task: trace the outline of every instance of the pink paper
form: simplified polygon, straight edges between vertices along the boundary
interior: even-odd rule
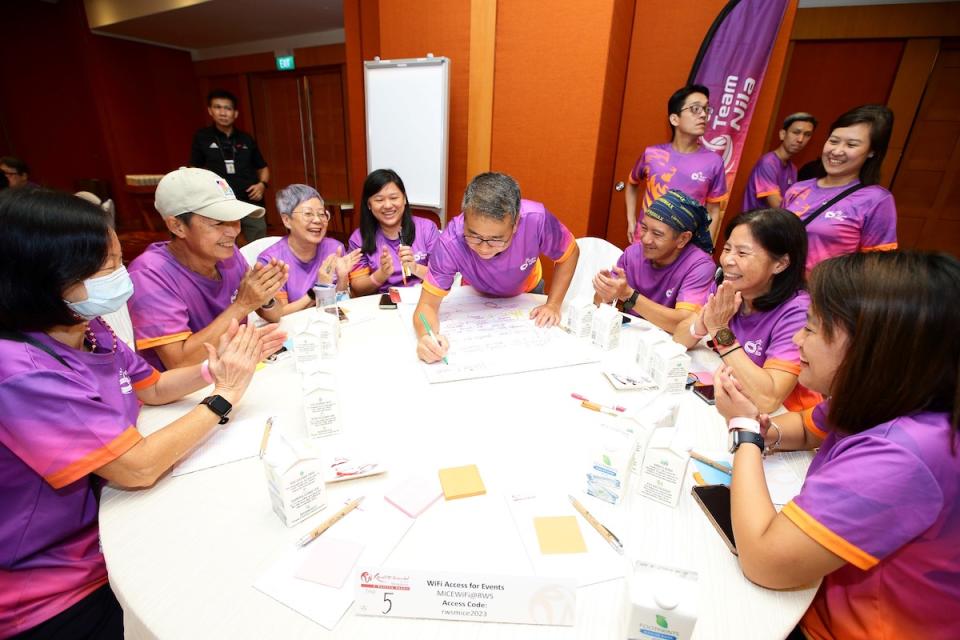
[[[713,385],[714,383],[713,372],[705,371],[694,371],[693,374],[696,375],[700,383],[704,385]]]
[[[396,507],[409,517],[416,518],[442,496],[443,492],[438,480],[434,478],[429,480],[421,477],[410,477],[393,488],[385,494],[384,499],[389,503]]]
[[[296,578],[306,580],[337,589],[341,588],[349,576],[364,547],[361,543],[322,535],[308,545],[304,561],[295,575]]]

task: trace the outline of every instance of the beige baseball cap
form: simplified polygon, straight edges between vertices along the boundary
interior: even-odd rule
[[[262,207],[238,200],[228,183],[221,177],[207,169],[182,167],[165,175],[158,184],[155,195],[155,208],[165,218],[191,212],[219,221],[230,222],[239,220],[249,215],[256,218],[264,217],[265,211]]]

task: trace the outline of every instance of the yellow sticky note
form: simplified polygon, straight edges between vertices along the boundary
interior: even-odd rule
[[[439,478],[446,500],[483,495],[486,491],[478,469],[476,465],[464,465],[466,466],[447,468],[439,470]]]
[[[534,517],[534,524],[537,535],[541,553],[545,554],[582,553],[587,551],[585,543],[575,516],[558,516],[554,517]]]

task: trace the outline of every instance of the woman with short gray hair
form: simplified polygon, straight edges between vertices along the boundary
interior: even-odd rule
[[[327,284],[336,283],[338,291],[348,291],[349,273],[360,257],[360,251],[355,251],[345,254],[343,243],[326,236],[330,216],[319,193],[312,187],[302,184],[292,184],[277,193],[276,202],[281,220],[290,233],[258,255],[258,262],[269,263],[272,257],[289,265],[289,278],[277,295],[284,315],[306,308],[314,304],[311,294],[315,283]]]

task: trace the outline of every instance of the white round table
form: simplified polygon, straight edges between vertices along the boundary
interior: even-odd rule
[[[587,422],[605,418],[581,408],[570,392],[627,405],[630,391],[617,394],[600,373],[602,362],[621,362],[634,356],[636,328],[625,328],[619,349],[603,354],[601,363],[441,384],[429,384],[415,354],[413,330],[394,310],[377,310],[378,295],[352,300],[345,306],[375,318],[343,328],[338,366],[343,434],[314,441],[321,449],[340,440],[370,444],[386,454],[389,471],[382,475],[328,485],[328,503],[335,508],[347,497],[365,494],[379,500],[385,490],[411,473],[434,477],[438,468],[476,463],[486,486],[487,495],[432,506],[407,533],[384,566],[530,572],[517,531],[498,526],[486,531],[468,518],[444,517],[460,510],[494,507],[519,486],[555,484],[560,495],[583,483],[582,452],[577,451],[578,433]],[[625,580],[613,580],[578,588],[575,627],[562,627],[358,616],[353,606],[331,632],[253,588],[254,581],[304,534],[332,514],[331,507],[290,529],[272,512],[261,460],[252,458],[179,477],[166,476],[148,490],[130,491],[109,487],[103,491],[100,512],[101,539],[113,589],[124,608],[127,638],[199,638],[550,638],[619,639],[625,637]],[[781,639],[792,629],[813,598],[817,585],[789,591],[766,590],[745,580],[737,562],[691,497],[689,473],[677,507],[670,508],[629,493],[619,531],[627,557],[699,572],[699,615],[694,638]],[[305,437],[300,380],[292,357],[269,364],[257,373],[241,405],[277,415],[279,428],[295,436]],[[680,420],[691,426],[698,448],[725,448],[726,430],[717,412],[686,391],[682,396]],[[206,394],[205,389],[171,406],[144,408],[138,427],[148,434],[183,414]],[[286,327],[295,327],[310,310],[283,319]]]

